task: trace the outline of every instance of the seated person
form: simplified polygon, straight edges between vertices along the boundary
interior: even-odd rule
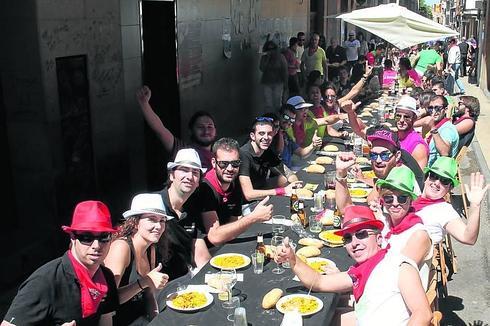
[[[350,90],[354,87],[355,83],[351,81],[347,67],[343,66],[343,67],[339,68],[339,77],[337,81],[335,83],[339,97],[342,97],[348,94]]]
[[[301,184],[295,175],[286,176],[283,164],[277,155],[270,149],[273,133],[272,118],[260,117],[255,120],[250,133],[250,141],[240,148],[240,156],[241,162],[239,174],[239,180],[245,200],[249,202],[272,195],[290,195],[293,189]]]
[[[472,140],[475,132],[476,122],[478,119],[480,112],[480,105],[479,101],[476,97],[470,96],[460,96],[459,99],[458,105],[453,115],[452,120],[453,124],[455,125],[459,135],[459,146],[458,151],[463,146],[468,146]]]
[[[422,82],[418,74],[412,67],[408,58],[402,56],[399,63],[399,78],[398,80],[400,89],[412,87],[410,88],[420,87]]]
[[[206,173],[199,187],[199,191],[192,195],[189,202],[198,206],[200,202],[203,207],[201,211],[201,221],[204,231],[207,235],[208,244],[218,246],[235,238],[249,228],[252,224],[268,221],[272,215],[272,205],[268,204],[269,196],[265,197],[255,208],[252,213],[244,217],[241,216],[242,196],[240,185],[237,180],[239,169],[241,163],[239,153],[240,148],[238,142],[230,138],[221,138],[214,143],[212,148],[215,157],[212,159],[213,168]]]
[[[332,292],[343,293],[352,290],[356,301],[355,310],[356,322],[360,325],[385,325],[389,324],[398,325],[405,325],[409,323],[416,325],[429,325],[432,317],[431,311],[419,276],[417,263],[411,259],[399,253],[391,253],[385,249],[381,249],[381,231],[383,227],[383,222],[377,220],[369,208],[361,206],[350,206],[346,208],[341,230],[334,232],[343,237],[346,250],[356,263],[345,272],[322,275],[317,272],[295,256],[289,245],[289,239],[285,238],[285,245],[280,247],[277,257],[278,262],[289,261],[292,270],[299,278],[305,287],[320,292]]]
[[[397,72],[393,69],[393,65],[392,60],[388,59],[384,59],[384,66],[382,84],[382,88],[387,89],[388,89],[394,86],[395,82],[397,79]]]

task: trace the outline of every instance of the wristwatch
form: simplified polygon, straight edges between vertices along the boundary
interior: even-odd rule
[[[434,129],[430,130],[430,133],[433,135],[438,133],[438,129]]]

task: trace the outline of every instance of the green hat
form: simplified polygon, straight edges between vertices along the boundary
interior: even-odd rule
[[[424,167],[424,173],[432,172],[442,177],[447,178],[451,180],[455,188],[460,182],[456,179],[458,167],[456,161],[454,158],[443,156],[439,156],[436,160],[430,167]]]
[[[385,179],[379,179],[376,183],[377,188],[390,188],[395,189],[408,194],[412,199],[416,199],[418,197],[414,192],[415,176],[413,172],[409,168],[404,166],[402,166],[393,168]]]

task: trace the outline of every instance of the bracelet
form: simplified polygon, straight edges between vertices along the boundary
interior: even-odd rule
[[[335,177],[336,181],[341,182],[346,180],[347,179],[347,175],[344,177],[342,177],[337,174],[336,175]]]
[[[282,196],[286,194],[285,189],[286,188],[280,187],[278,188],[273,189],[275,190],[275,194],[278,196]]]
[[[136,281],[142,292],[143,290],[145,289],[141,286],[140,281],[138,278],[137,281]]]
[[[438,129],[433,129],[429,131],[431,132],[429,133],[433,134],[437,134],[438,133]]]

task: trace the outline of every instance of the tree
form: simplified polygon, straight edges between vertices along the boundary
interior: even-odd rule
[[[425,2],[425,0],[419,0],[419,13],[423,16],[428,18],[431,19],[433,18],[431,6],[427,5]]]

